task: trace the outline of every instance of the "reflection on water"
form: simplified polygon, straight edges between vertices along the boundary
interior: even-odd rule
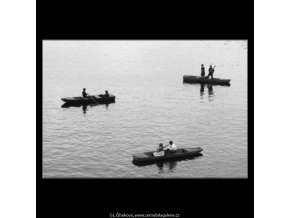
[[[199,157],[201,157],[204,155],[201,153],[188,157],[183,157],[172,160],[167,160],[155,162],[151,162],[145,163],[147,162],[141,163],[136,163],[133,161],[132,163],[136,166],[141,167],[151,165],[156,165],[158,170],[158,173],[169,173],[174,172],[177,168],[177,163],[183,161],[187,161],[195,159]]]
[[[83,105],[82,109],[84,114],[86,114],[87,109],[87,105]]]
[[[214,99],[214,95],[213,86],[211,84],[207,84],[208,92],[208,97],[209,101],[213,101]]]
[[[81,107],[82,109],[83,114],[87,114],[86,113],[89,109],[88,105],[89,107],[90,105],[90,108],[97,106],[100,106],[104,104],[83,104],[85,105],[81,104],[71,104],[65,103],[60,107],[63,108],[77,107]],[[109,104],[105,104],[106,108],[107,111],[109,107]]]
[[[160,162],[156,164],[159,170],[159,173],[163,173],[174,172],[174,169],[175,171],[177,165],[177,161],[172,161],[168,162],[164,162],[166,163]]]
[[[159,171],[159,173],[166,173],[173,172],[175,171],[177,167],[177,163],[181,161],[187,161],[195,159],[199,157],[201,157],[204,155],[201,153],[195,155],[190,157],[182,158],[177,159],[164,162],[160,162],[156,163],[156,165]]]
[[[200,95],[201,99],[203,99],[204,91],[204,86],[206,85],[202,84],[200,86]]]
[[[209,84],[205,85],[207,86],[208,92],[208,97],[209,101],[213,101],[214,100],[214,96],[213,85]],[[200,84],[200,98],[203,99],[204,93],[205,84]]]

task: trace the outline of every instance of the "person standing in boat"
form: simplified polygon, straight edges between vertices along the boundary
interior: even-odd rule
[[[201,77],[204,77],[205,75],[205,68],[203,64],[201,66]]]
[[[86,93],[86,89],[84,87],[82,92],[83,98],[88,98],[89,96],[90,95]]]
[[[211,75],[212,80],[213,78],[214,68],[211,67],[213,66],[210,66],[208,75],[208,79]]]

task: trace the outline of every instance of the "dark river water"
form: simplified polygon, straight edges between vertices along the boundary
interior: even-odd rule
[[[72,178],[84,177],[105,178],[134,178],[138,177],[153,178],[247,178],[247,77],[247,41],[120,41],[43,41],[43,177]],[[203,147],[203,155],[193,159],[168,162],[143,166],[135,166],[132,162],[132,154],[156,149],[159,143],[167,144],[169,140],[173,140],[177,147]],[[62,108],[62,97],[80,96],[83,88],[90,94],[100,94],[107,90],[116,96],[116,103],[107,105]],[[231,86],[215,86],[202,88],[200,84],[183,84],[183,75],[200,75],[200,64],[205,65],[207,71],[210,64],[216,65],[214,76],[220,78],[231,78]]]

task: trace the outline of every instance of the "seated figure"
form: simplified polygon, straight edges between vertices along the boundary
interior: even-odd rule
[[[90,96],[87,92],[86,94],[86,89],[84,87],[82,93],[83,98],[88,98]]]
[[[163,144],[161,143],[160,142],[159,146],[156,151],[158,152],[163,151]]]
[[[157,147],[156,152],[153,152],[153,155],[156,156],[163,156],[164,154],[163,144],[161,143],[160,142],[158,149]]]
[[[108,97],[109,97],[109,94],[107,90],[105,91],[105,95],[103,96]]]
[[[169,145],[165,146],[165,153],[166,155],[171,154],[176,152],[177,148],[177,146],[171,141],[169,141]]]

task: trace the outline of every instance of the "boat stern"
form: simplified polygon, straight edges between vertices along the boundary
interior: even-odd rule
[[[60,99],[66,103],[71,101],[71,99],[69,98],[62,98]]]
[[[137,161],[145,159],[148,157],[146,154],[142,153],[138,154],[134,154],[132,155],[133,157],[133,161]]]

